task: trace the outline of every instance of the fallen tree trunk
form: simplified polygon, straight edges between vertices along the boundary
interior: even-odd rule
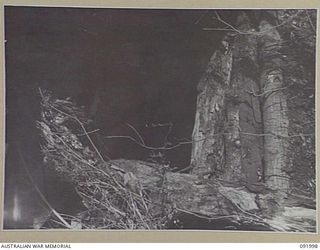
[[[182,173],[166,172],[164,177],[157,175],[157,168],[162,167],[157,164],[146,163],[141,161],[125,160],[115,160],[110,162],[111,165],[114,164],[126,173],[130,172],[134,174],[144,189],[157,193],[160,187],[160,186],[156,184],[161,182],[161,178],[166,179],[162,187],[167,196],[166,203],[173,207],[181,210],[204,215],[210,217],[232,215],[236,215],[233,205],[238,206],[240,210],[248,211],[257,210],[258,208],[255,202],[255,194],[252,194],[241,188],[223,186],[219,181],[211,179],[205,179],[196,175]],[[151,196],[155,203],[161,203],[157,199],[157,195]]]
[[[304,203],[314,204],[313,209],[309,208],[294,206],[298,201],[299,197],[290,197],[282,196],[283,203],[278,203],[280,193],[270,190],[266,187],[258,193],[250,192],[248,188],[244,185],[224,182],[216,179],[206,179],[197,175],[171,172],[166,172],[164,177],[155,174],[161,166],[158,164],[153,164],[141,161],[127,160],[113,160],[108,163],[110,167],[114,166],[121,176],[127,173],[132,173],[133,178],[138,181],[142,188],[152,193],[151,202],[155,204],[161,204],[158,193],[161,188],[166,195],[165,205],[170,207],[178,212],[186,213],[213,221],[214,220],[225,219],[230,222],[245,223],[255,225],[263,225],[270,228],[270,230],[285,231],[315,231],[316,219],[316,215],[315,204],[313,200],[306,197],[300,198]],[[166,179],[162,187],[156,184],[161,182],[162,178]]]

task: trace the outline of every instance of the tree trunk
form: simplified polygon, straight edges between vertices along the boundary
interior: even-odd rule
[[[281,67],[281,60],[279,51],[281,47],[281,38],[278,32],[266,21],[262,21],[260,25],[260,31],[264,32],[260,39],[261,48],[260,52],[262,64],[261,66],[262,70],[260,86],[264,133],[264,144],[265,180],[269,188],[286,191],[289,189],[289,177],[286,171],[287,161],[287,151],[288,128],[287,103],[286,97],[284,93],[283,77]]]
[[[205,74],[198,86],[198,91],[197,106],[195,122],[193,133],[193,140],[191,162],[194,174],[216,173],[216,174],[222,171],[225,163],[225,146],[224,142],[225,120],[226,120],[225,113],[225,94],[230,85],[230,77],[232,62],[232,56],[231,51],[227,48],[222,48],[214,53],[209,63]]]
[[[259,202],[259,208],[266,211],[265,216],[282,212],[284,208],[284,199],[289,188],[289,177],[286,173],[287,157],[288,122],[286,97],[283,91],[283,77],[281,69],[281,62],[279,50],[282,42],[279,33],[266,20],[260,23],[258,35],[254,34],[249,18],[243,12],[238,18],[237,22],[239,30],[253,33],[245,35],[239,34],[227,36],[222,42],[222,46],[214,54],[208,65],[208,68],[198,87],[200,92],[198,96],[196,116],[193,134],[192,165],[194,174],[211,172],[211,176],[234,183],[240,183],[252,192],[259,193],[256,198]],[[269,193],[267,196],[261,195],[265,192]],[[270,193],[265,190],[276,190]]]
[[[241,35],[236,35],[233,44],[233,62],[231,76],[231,83],[230,88],[227,93],[226,110],[226,115],[228,118],[225,138],[226,152],[226,162],[224,175],[224,179],[231,181],[243,181],[249,185],[260,181],[263,167],[261,151],[262,143],[262,139],[259,135],[262,131],[260,106],[258,98],[252,95],[251,91],[255,92],[258,88],[258,84],[257,45],[257,40],[255,36]],[[243,13],[239,15],[237,22],[240,30],[252,30],[250,19]]]
[[[262,122],[259,98],[251,94],[258,91],[259,85],[259,78],[257,60],[257,40],[255,36],[244,36],[239,35],[234,38],[231,35],[226,37],[222,42],[222,46],[214,55],[210,61],[206,72],[198,87],[200,91],[197,102],[197,108],[193,136],[192,165],[194,166],[193,173],[211,171],[216,176],[228,181],[237,181],[251,184],[260,181],[262,176],[263,166],[262,144],[263,138],[259,136],[262,132]],[[248,18],[243,12],[238,19],[239,30],[251,30],[251,26]],[[218,77],[216,72],[224,72],[223,77]],[[225,62],[223,65],[219,62]]]
[[[269,188],[285,191],[289,189],[289,178],[285,171],[287,162],[286,143],[288,136],[288,123],[286,98],[283,92],[283,78],[281,68],[281,60],[278,55],[281,42],[280,34],[268,23],[262,20],[260,27],[260,35],[251,34],[245,35],[237,34],[233,40],[229,38],[222,41],[222,47],[215,53],[210,61],[206,72],[198,87],[200,91],[198,96],[196,116],[193,134],[192,164],[194,173],[211,172],[217,177],[221,177],[225,180],[245,182],[250,185],[260,182],[266,182]],[[252,28],[248,17],[243,13],[238,16],[238,25],[240,31],[255,32]],[[259,55],[261,60],[257,60]]]

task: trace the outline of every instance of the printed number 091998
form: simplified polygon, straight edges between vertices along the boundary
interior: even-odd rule
[[[314,249],[318,248],[318,244],[300,244],[300,248],[305,249]]]

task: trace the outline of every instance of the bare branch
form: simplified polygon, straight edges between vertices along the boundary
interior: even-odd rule
[[[18,153],[22,163],[22,165],[26,172],[32,185],[33,186],[40,197],[41,199],[52,212],[62,223],[64,226],[70,229],[72,229],[71,225],[67,222],[64,219],[51,205],[40,190],[34,180],[26,165],[26,163],[22,154],[20,150],[18,150]]]
[[[95,130],[87,132],[87,134],[96,133],[97,132],[101,130],[99,129],[95,129]],[[77,136],[83,136],[87,135],[84,133],[80,134],[77,134]]]
[[[164,140],[164,143],[167,144],[168,140],[168,136],[169,136],[172,130],[173,124],[174,123],[170,122],[167,124],[169,127],[167,133]]]
[[[128,123],[125,124],[132,129],[139,138],[142,144],[145,145],[145,142],[140,134],[133,126]]]
[[[202,19],[206,14],[207,16],[208,10],[206,10],[196,21],[194,24],[198,24]]]
[[[232,133],[218,133],[198,140],[191,140],[180,142],[173,146],[167,147],[169,146],[165,145],[160,147],[154,147],[142,144],[134,138],[130,136],[124,136],[120,135],[112,136],[107,136],[103,138],[107,139],[114,139],[119,138],[128,139],[132,141],[143,148],[150,150],[171,150],[179,147],[185,145],[192,144],[192,143],[204,141],[210,138],[223,135],[229,135]],[[240,134],[252,136],[263,137],[268,136],[272,136],[280,138],[289,138],[305,136],[314,136],[314,134],[302,134],[286,136],[281,135],[273,133],[261,133],[261,134],[245,132],[239,132]]]
[[[265,91],[259,94],[254,92],[253,90],[249,91],[250,90],[245,90],[247,93],[253,95],[255,97],[259,97],[269,94],[269,95],[280,90],[286,89],[288,87],[283,87],[279,88],[276,88]]]
[[[235,31],[233,29],[221,28],[213,28],[205,27],[207,28],[202,28],[202,30],[207,31]]]
[[[160,147],[154,147],[143,144],[138,141],[134,138],[130,136],[124,136],[118,135],[120,136],[107,136],[104,138],[108,139],[121,138],[128,139],[134,142],[138,145],[146,149],[153,150],[170,150],[181,146],[187,144],[191,144],[192,142],[193,141],[180,142],[177,144],[173,146],[168,147],[167,145],[164,145]]]
[[[232,25],[221,18],[219,14],[218,14],[216,10],[215,13],[216,17],[212,17],[215,19],[226,25],[230,29],[226,28],[203,28],[203,30],[209,31],[213,30],[214,31],[218,30],[225,31],[232,31],[237,33],[241,35],[253,35],[260,36],[274,29],[282,26],[292,21],[295,17],[299,15],[302,11],[298,11],[293,15],[279,24],[271,27],[263,31],[258,31],[260,32],[254,31],[243,31],[238,29]]]
[[[314,25],[308,12],[308,10],[305,10],[305,12],[307,16],[309,23],[313,31],[316,32],[316,29]]]
[[[214,217],[201,215],[188,210],[185,210],[180,208],[176,208],[176,210],[184,213],[190,214],[196,217],[203,219],[210,220],[208,221],[214,220],[218,220],[228,218],[237,218],[237,216],[235,215],[216,216]]]
[[[231,30],[235,31],[240,34],[246,35],[249,34],[253,34],[253,32],[250,32],[242,31],[236,28],[232,25],[225,21],[221,18],[217,11],[215,11],[216,18],[214,18],[218,20],[222,23],[226,25],[230,28],[231,28]]]

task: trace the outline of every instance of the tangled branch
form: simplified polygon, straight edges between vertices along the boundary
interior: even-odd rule
[[[274,29],[278,28],[285,25],[289,23],[300,14],[304,11],[300,10],[295,13],[295,14],[283,21],[279,24],[273,26],[263,31],[247,31],[241,30],[237,28],[223,19],[218,13],[219,12],[215,11],[215,17],[212,17],[212,18],[217,20],[223,24],[227,26],[227,28],[203,28],[203,30],[208,31],[231,31],[241,35],[251,35],[260,36],[265,34],[269,32]]]
[[[132,172],[124,171],[111,161],[106,161],[94,143],[90,136],[85,123],[86,118],[80,109],[75,104],[68,100],[53,99],[47,91],[41,91],[41,120],[37,122],[38,127],[41,131],[43,140],[41,147],[46,165],[50,166],[72,183],[76,191],[82,199],[83,203],[87,210],[78,215],[79,223],[82,228],[137,229],[157,229],[162,228],[168,218],[169,213],[163,202],[156,203],[151,201],[150,195],[154,195],[160,191],[156,190],[147,190],[135,176]],[[161,169],[158,169],[158,175],[163,174]],[[140,134],[131,126],[138,136]],[[141,144],[145,142],[140,136]],[[89,146],[85,146],[87,142]]]

